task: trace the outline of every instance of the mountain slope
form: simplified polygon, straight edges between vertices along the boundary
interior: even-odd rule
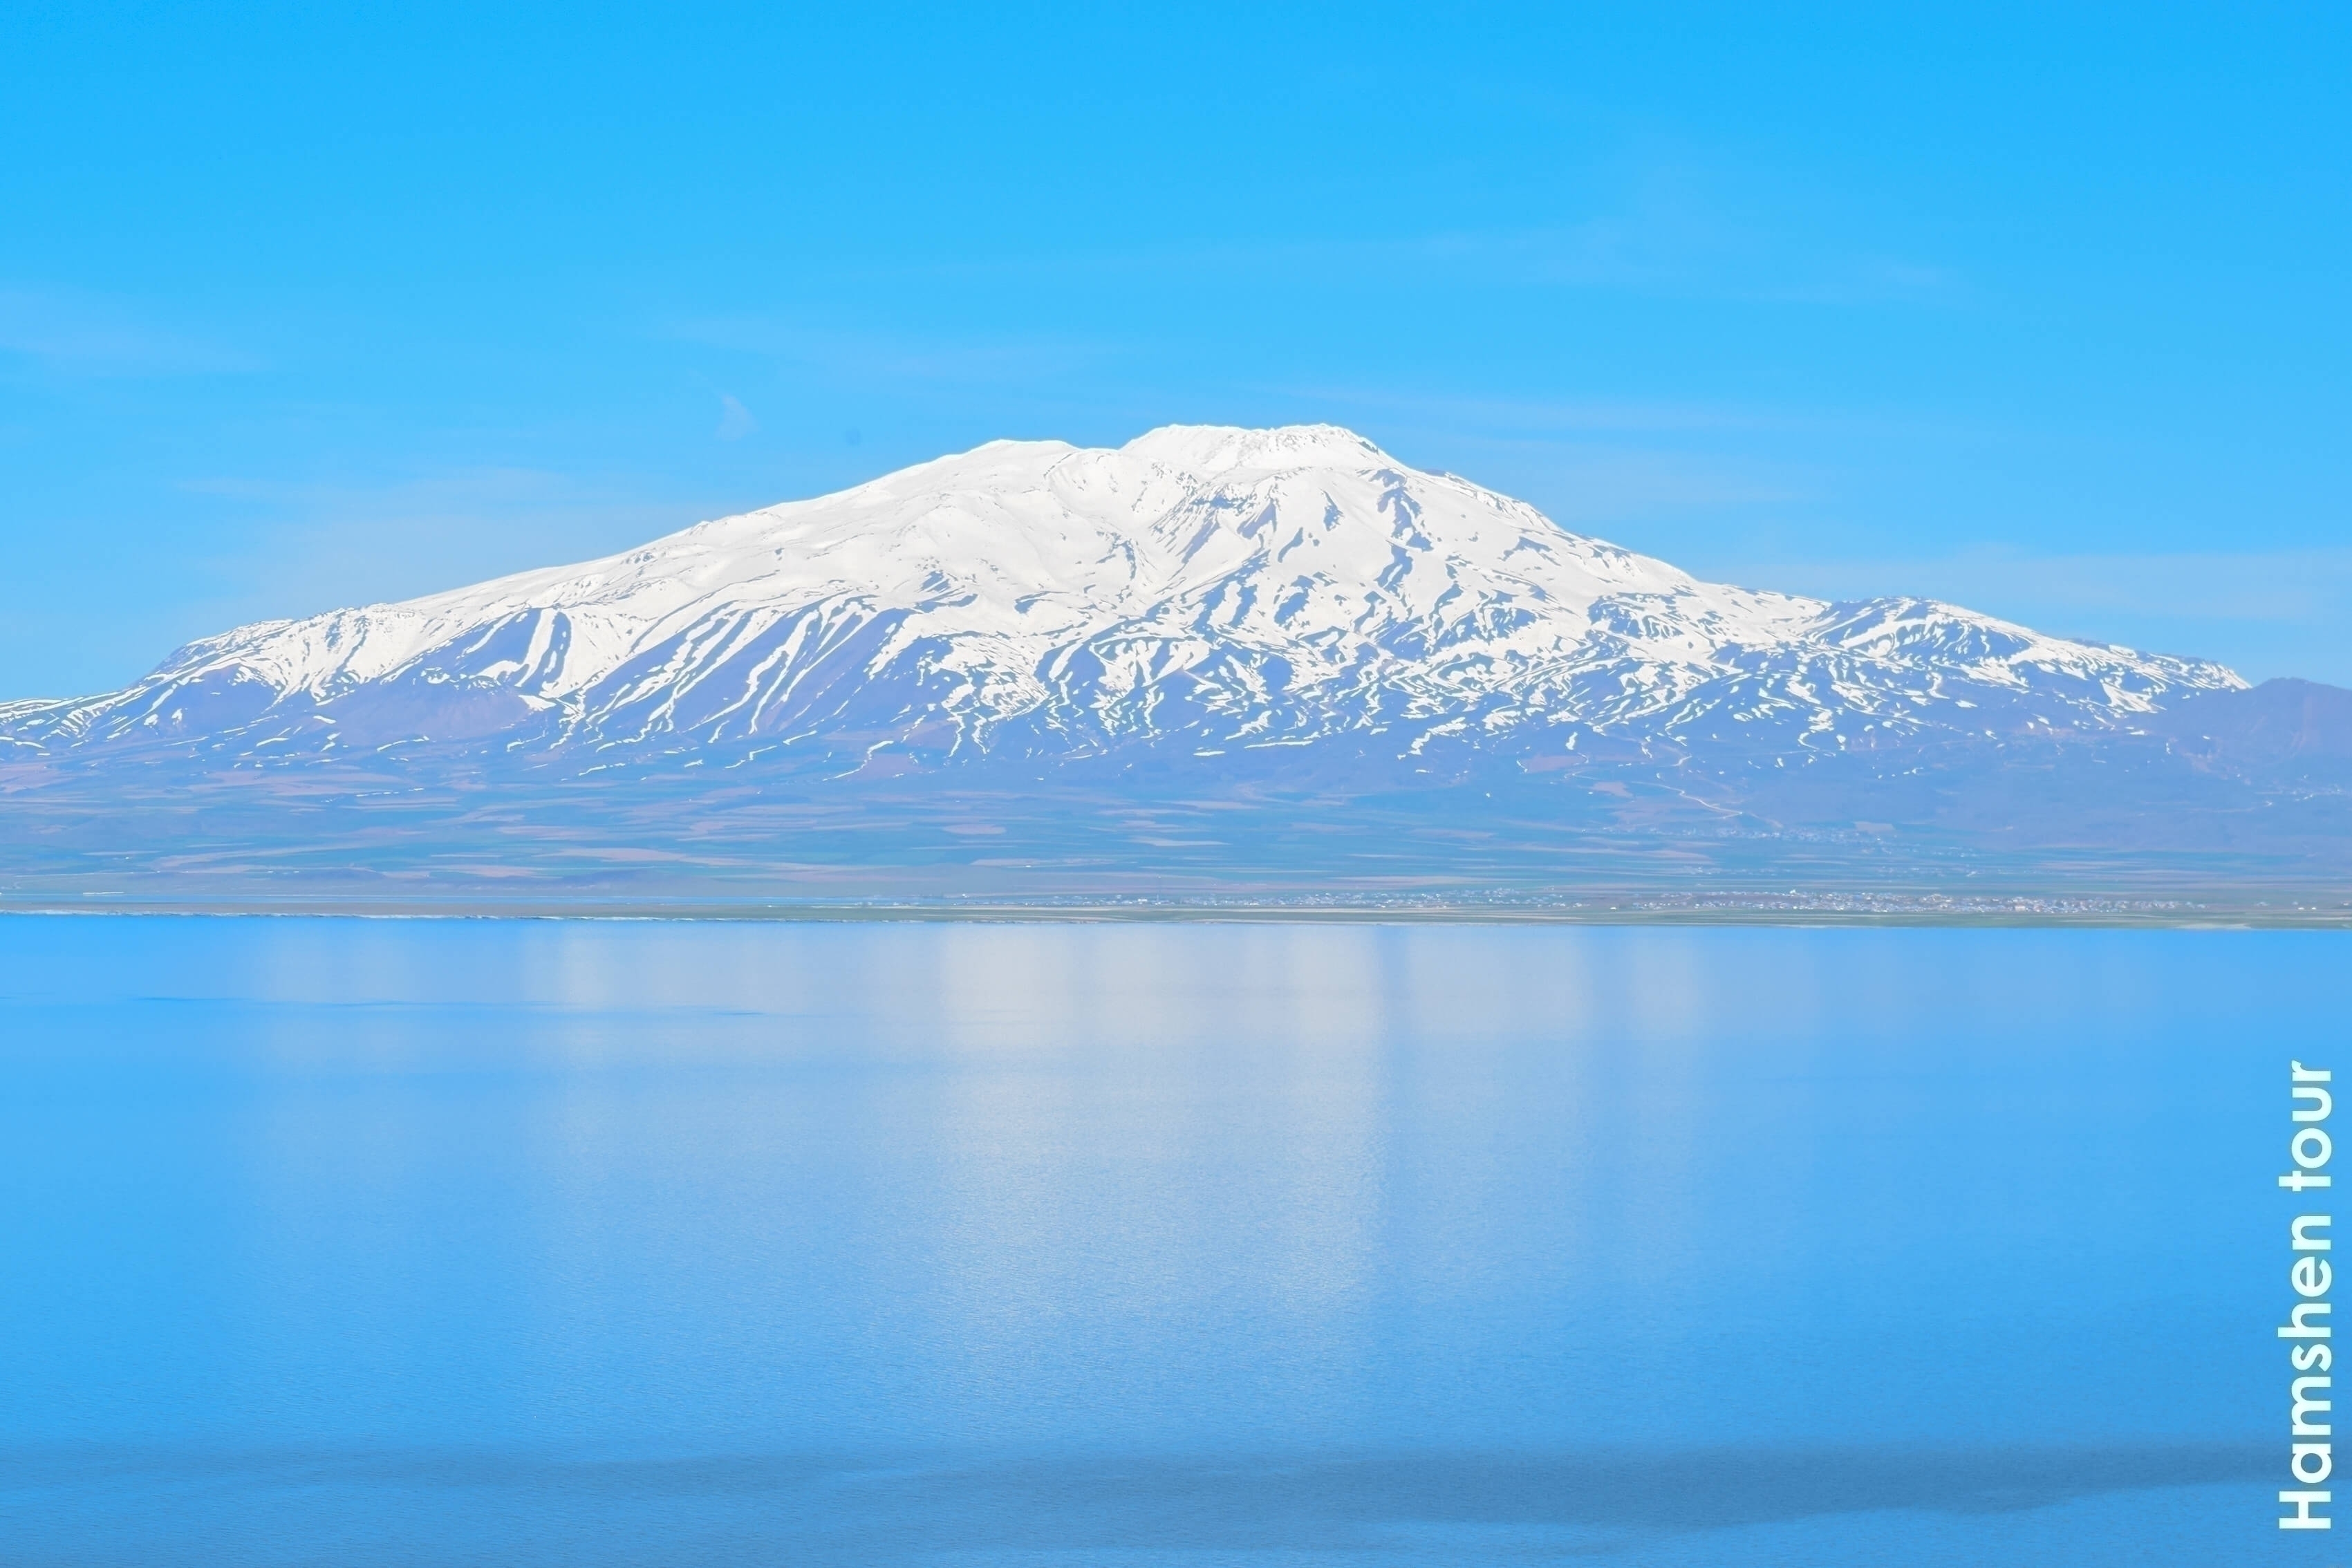
[[[2060,639],[1945,605],[1900,598],[1843,605],[1702,583],[1668,565],[1560,529],[1531,508],[1452,476],[1415,471],[1345,430],[1307,426],[1265,431],[1170,426],[1110,451],[1002,441],[839,493],[701,524],[625,554],[410,601],[244,627],[188,646],[130,689],[87,700],[0,708],[0,733],[40,751],[145,741],[258,757],[478,742],[584,760],[626,753],[788,752],[849,766],[895,752],[938,761],[1081,756],[1142,744],[1184,752],[1345,740],[1402,756],[1450,736],[1517,755],[1612,741],[1793,754],[1926,734],[2126,724],[2186,694],[2244,685],[2221,667]]]
[[[2252,689],[2221,666],[2049,637],[1951,605],[1907,598],[1839,604],[1722,585],[1558,527],[1533,509],[1454,476],[1412,469],[1347,431],[1315,426],[1267,431],[1166,427],[1112,451],[1001,441],[835,494],[700,524],[625,553],[404,602],[243,627],[188,646],[122,692],[0,706],[0,907],[737,910],[852,906],[1419,908],[1577,911],[1802,910],[2352,921],[2352,694],[2286,681]]]

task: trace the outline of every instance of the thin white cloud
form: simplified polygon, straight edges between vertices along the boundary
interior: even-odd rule
[[[1948,598],[1965,594],[2181,619],[2307,621],[2328,616],[2352,596],[2352,547],[2247,552],[2200,552],[2037,554],[2012,548],[1984,547],[1936,557],[1791,561],[1754,566],[1813,584],[1804,591],[1844,597],[1902,592]]]
[[[1812,304],[1948,306],[1967,302],[1977,291],[1971,280],[1947,261],[1908,253],[1865,214],[1838,211],[1835,200],[1769,172],[1715,168],[1704,157],[1668,155],[1626,158],[1580,215],[1513,225],[1420,229],[1311,238],[1281,236],[1184,238],[1105,249],[946,256],[925,261],[852,269],[863,279],[1215,278],[1267,282],[1387,276],[1453,284],[1645,293],[1675,297]]]
[[[260,368],[255,357],[219,342],[160,326],[123,301],[79,290],[0,286],[0,357],[27,360],[53,372],[79,375],[148,376],[238,373]]]
[[[1985,547],[1935,557],[1714,561],[1703,563],[1706,576],[1835,600],[1901,595],[1935,598],[2016,621],[2046,632],[2170,653],[2218,658],[2255,679],[2284,674],[2352,685],[2352,546],[2251,552],[2094,552],[2041,555],[2011,547]]]
[[[288,481],[220,478],[188,482],[182,489],[237,503],[250,514],[236,552],[205,563],[220,589],[191,611],[213,631],[258,618],[307,615],[340,606],[413,597],[509,574],[594,558],[680,529],[717,510],[625,491],[588,478],[521,468],[479,467],[374,484]]]
[[[730,441],[739,440],[759,429],[759,422],[745,405],[732,395],[721,392],[719,396],[722,411],[714,435],[720,440]]]
[[[1626,214],[1541,226],[1454,230],[1361,239],[1185,242],[1101,251],[1012,255],[873,269],[867,276],[925,278],[1155,277],[1304,279],[1405,274],[1456,284],[1647,293],[1679,297],[1827,304],[1951,305],[1970,296],[1965,276],[1947,265],[1773,233],[1681,224],[1661,215]]]
[[[1045,337],[961,337],[816,328],[769,315],[736,315],[677,319],[656,326],[653,336],[670,341],[694,343],[782,362],[868,384],[921,383],[965,385],[991,385],[1064,378],[1105,358],[1111,351],[1107,345]]]
[[[1326,384],[1282,386],[1269,389],[1288,399],[1379,416],[1401,416],[1453,437],[1511,441],[1555,436],[1745,433],[1896,436],[1981,434],[1946,418],[1930,422],[1878,412],[1777,407],[1691,401],[1601,396],[1536,399],[1400,393],[1385,388]]]

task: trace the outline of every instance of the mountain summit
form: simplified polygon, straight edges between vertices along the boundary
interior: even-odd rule
[[[1557,525],[1531,507],[1452,475],[1414,469],[1343,428],[1167,426],[1113,449],[1000,441],[829,495],[702,523],[622,554],[425,597],[243,627],[189,645],[121,692],[0,706],[0,906],[92,899],[173,907],[775,908],[884,902],[1441,905],[1622,910],[1754,899],[1894,899],[1904,909],[2063,890],[2155,909],[2247,909],[2308,883],[2339,904],[2352,854],[2352,694],[2277,681],[2256,690],[2221,665],[2062,638],[1931,600],[1826,601],[1717,584]]]

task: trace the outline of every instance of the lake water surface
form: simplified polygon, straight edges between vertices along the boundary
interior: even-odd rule
[[[0,938],[0,1562],[25,1564],[1439,1564],[1601,1561],[1657,1565],[2326,1564],[2352,1553],[2273,1526],[2285,1465],[2285,1082],[2288,1058],[2345,1065],[2347,938],[2331,933],[1171,925],[877,925],[7,918]]]

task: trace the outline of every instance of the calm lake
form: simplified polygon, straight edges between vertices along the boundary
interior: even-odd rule
[[[2329,1537],[2276,1530],[2285,1436],[2287,1059],[2345,1067],[2348,939],[2337,933],[1223,925],[837,925],[16,917],[0,928],[0,1559],[27,1564],[1445,1564],[1601,1560],[1652,1566],[2325,1563],[2343,1558]]]

